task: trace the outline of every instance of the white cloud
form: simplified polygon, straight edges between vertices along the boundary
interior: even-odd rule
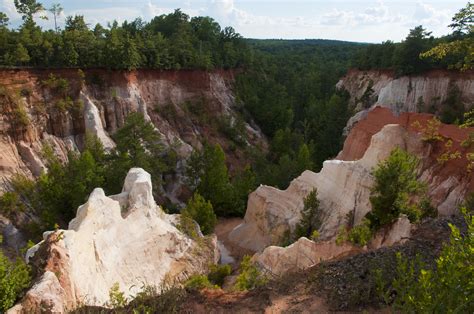
[[[444,27],[449,23],[451,15],[450,11],[436,9],[432,6],[420,1],[416,3],[416,7],[413,16],[413,20],[417,22],[410,25],[418,24],[416,25],[424,25],[435,28],[440,27]]]
[[[322,18],[321,24],[326,25],[342,25],[356,27],[354,26],[372,25],[384,23],[398,23],[405,19],[401,14],[395,14],[389,10],[389,7],[385,5],[383,1],[379,1],[376,6],[366,8],[363,12],[350,11],[346,11],[335,9],[332,12],[324,14]]]

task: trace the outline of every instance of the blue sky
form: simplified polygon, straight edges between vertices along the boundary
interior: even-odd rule
[[[180,8],[190,16],[205,15],[213,17],[223,26],[232,26],[245,37],[258,38],[284,38],[288,39],[319,38],[369,42],[380,42],[388,39],[398,41],[406,37],[409,29],[421,24],[438,36],[449,33],[448,25],[454,13],[466,5],[467,0],[426,1],[364,0],[335,0],[329,1],[311,0],[257,0],[177,0],[173,1],[143,0],[128,1],[124,0],[47,0],[40,1],[47,8],[53,3],[61,3],[64,9],[60,24],[61,26],[66,15],[83,14],[87,22],[93,25],[99,22],[104,24],[115,19],[119,21],[132,20],[139,16],[146,20],[158,15],[172,12],[175,8]],[[0,11],[7,13],[13,26],[18,26],[21,22],[20,16],[16,13],[12,0],[0,0]],[[48,21],[37,21],[44,27],[52,27],[52,18]]]

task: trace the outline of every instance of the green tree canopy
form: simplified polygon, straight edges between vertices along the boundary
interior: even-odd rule
[[[207,201],[198,193],[194,193],[193,197],[188,200],[186,207],[182,210],[181,214],[189,217],[196,221],[199,225],[203,234],[207,235],[212,233],[217,222],[217,218],[215,214],[211,203]]]
[[[371,190],[370,200],[372,207],[372,211],[367,214],[372,229],[376,230],[380,227],[393,222],[402,213],[407,215],[411,221],[415,221],[420,218],[423,214],[420,207],[412,201],[413,196],[418,195],[423,191],[424,186],[417,178],[417,168],[419,164],[419,159],[403,150],[399,148],[395,148],[386,160],[380,162],[376,168],[372,173],[374,177],[375,181],[374,185]]]

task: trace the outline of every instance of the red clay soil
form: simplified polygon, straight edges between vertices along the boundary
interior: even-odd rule
[[[461,128],[456,125],[441,124],[438,130],[439,134],[445,140],[426,143],[429,156],[423,163],[424,168],[430,167],[434,168],[433,173],[444,179],[455,176],[468,182],[469,191],[474,191],[474,177],[471,173],[467,171],[468,161],[466,158],[466,153],[472,153],[472,147],[467,148],[461,146],[461,143],[468,138],[470,133],[474,132],[474,128]],[[422,113],[403,113],[398,116],[394,115],[389,108],[376,107],[368,113],[367,117],[356,124],[350,132],[344,144],[343,150],[340,153],[337,158],[341,160],[357,160],[362,158],[370,144],[372,136],[380,131],[386,124],[398,124],[402,126],[415,136],[420,136],[423,129],[425,129],[429,120],[433,119],[433,115]],[[440,155],[448,151],[451,152],[459,151],[461,154],[461,158],[454,159],[441,164],[436,160]],[[449,139],[453,142],[452,146],[447,149],[445,145]]]
[[[148,69],[132,71],[125,71],[101,69],[88,69],[84,71],[86,77],[93,76],[100,77],[102,81],[108,85],[116,85],[132,83],[142,79],[168,80],[178,82],[192,89],[204,89],[209,88],[210,83],[209,73],[213,73],[221,75],[226,79],[233,80],[236,70],[216,70],[212,71],[194,70],[156,70]],[[50,69],[46,68],[42,69],[29,68],[27,69],[0,69],[0,85],[9,86],[22,85],[28,82],[33,83],[37,83],[48,78],[51,73],[66,79],[70,82],[79,81],[78,69]]]

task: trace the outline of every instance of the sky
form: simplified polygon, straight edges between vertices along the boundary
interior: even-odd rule
[[[134,20],[137,16],[147,21],[157,15],[170,13],[179,8],[190,16],[211,16],[223,26],[232,26],[239,33],[248,38],[307,39],[332,39],[362,42],[381,42],[386,40],[399,41],[406,37],[410,29],[421,24],[436,36],[448,34],[450,30],[447,26],[456,12],[467,4],[467,0],[431,0],[400,0],[333,0],[329,1],[313,0],[191,0],[137,0],[133,1],[119,0],[44,0],[40,1],[46,9],[53,3],[60,3],[64,9],[59,25],[63,25],[65,17],[69,15],[84,15],[86,22],[92,26],[98,23],[105,25],[111,21]],[[18,27],[21,23],[21,18],[16,11],[12,0],[0,0],[0,10],[9,15],[11,27]],[[48,21],[37,19],[38,24],[45,28],[54,27],[51,14]]]

